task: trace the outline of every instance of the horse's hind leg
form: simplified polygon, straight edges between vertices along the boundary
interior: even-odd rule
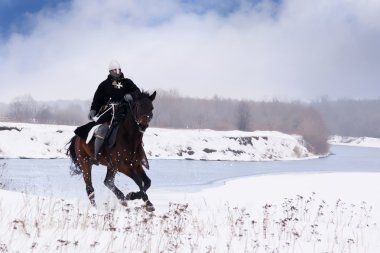
[[[142,169],[140,175],[143,181],[143,189],[145,193],[148,189],[149,189],[151,185],[151,181],[149,177],[146,174],[145,170]]]
[[[106,177],[104,181],[105,186],[111,190],[121,202],[124,205],[126,205],[125,198],[124,194],[115,186],[114,181],[116,173],[117,172],[110,167],[107,167],[107,172]]]
[[[83,161],[79,163],[82,170],[83,177],[86,185],[86,191],[91,204],[95,207],[96,207],[95,197],[94,190],[92,183],[91,174],[91,169],[92,165],[87,161]]]

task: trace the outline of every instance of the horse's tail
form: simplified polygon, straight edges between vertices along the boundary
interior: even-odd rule
[[[69,147],[66,152],[66,155],[70,156],[72,162],[70,166],[70,174],[73,175],[78,175],[82,173],[78,160],[77,155],[75,151],[75,145],[76,137],[78,136],[73,136],[69,142],[66,144],[69,144]]]

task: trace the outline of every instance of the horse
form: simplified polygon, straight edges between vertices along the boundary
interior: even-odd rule
[[[123,205],[127,205],[127,200],[142,199],[145,203],[145,207],[147,211],[155,211],[153,205],[150,201],[146,192],[151,185],[151,181],[145,172],[144,165],[146,168],[147,161],[142,142],[143,135],[153,117],[153,102],[156,96],[156,90],[151,95],[144,91],[136,96],[133,103],[123,102],[116,106],[115,115],[119,122],[115,143],[112,147],[106,148],[98,155],[94,157],[94,137],[87,145],[85,140],[76,135],[72,137],[68,144],[67,155],[71,157],[72,165],[72,174],[82,174],[86,186],[86,190],[90,203],[96,207],[95,196],[91,176],[92,164],[100,164],[106,166],[107,170],[104,185],[112,191]],[[139,192],[130,192],[125,196],[115,185],[114,180],[117,172],[120,172],[129,177],[136,183],[139,188]]]

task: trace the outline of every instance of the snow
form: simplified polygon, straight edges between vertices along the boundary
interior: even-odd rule
[[[380,252],[380,197],[380,173],[351,172],[347,173],[304,173],[249,177],[225,181],[198,192],[168,191],[153,188],[147,192],[156,209],[153,213],[145,212],[142,200],[130,201],[127,207],[123,206],[113,197],[104,202],[99,202],[96,209],[90,206],[88,200],[81,198],[64,199],[0,190],[0,252],[297,252],[358,252],[375,253]],[[149,158],[168,159],[245,160],[273,160],[302,159],[316,157],[306,151],[301,137],[269,131],[251,132],[199,130],[178,130],[151,128],[144,135],[145,148]],[[74,127],[70,126],[0,123],[0,158],[66,158],[64,145],[72,138]],[[377,146],[378,141],[367,138],[349,140],[345,138],[334,137],[329,141],[334,144],[367,145]],[[78,189],[78,196],[83,194],[84,189]]]
[[[358,146],[365,147],[369,147],[380,148],[380,139],[378,138],[364,137],[355,137],[337,136],[333,136],[329,139],[329,143],[331,144],[338,145]]]
[[[304,141],[301,136],[293,135],[289,135],[273,131],[257,131],[253,132],[231,131],[197,130],[183,130],[152,128],[148,128],[144,136],[145,150],[149,159],[183,159],[206,160],[228,160],[251,161],[280,160],[287,160],[317,158],[306,149]],[[66,145],[74,134],[73,132],[76,127],[60,125],[47,125],[16,123],[0,123],[0,158],[67,158],[66,153]]]
[[[380,200],[374,193],[380,192],[380,173],[327,173],[323,174],[295,174],[241,178],[236,180],[228,181],[223,185],[192,193],[174,192],[152,189],[149,196],[157,209],[154,213],[145,212],[141,206],[141,201],[132,201],[127,208],[112,200],[98,205],[97,209],[88,206],[88,202],[75,199],[67,200],[42,197],[0,190],[0,248],[5,252],[167,252],[359,252],[375,253],[380,251],[380,233],[378,225],[380,221]]]

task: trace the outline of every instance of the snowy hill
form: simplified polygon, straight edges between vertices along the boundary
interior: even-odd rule
[[[148,128],[144,136],[145,149],[149,159],[183,159],[206,160],[233,160],[248,161],[281,160],[300,159],[316,157],[306,149],[302,137],[294,135],[289,135],[273,131],[258,131],[252,132],[230,131],[198,130],[181,130],[152,128]],[[0,124],[0,158],[67,158],[65,152],[67,143],[73,135],[75,127],[71,126],[55,125],[46,125],[19,123],[12,123],[4,122]]]
[[[365,147],[373,147],[380,148],[380,139],[378,138],[364,137],[353,137],[337,136],[333,136],[329,139],[329,143],[331,144],[338,145],[358,146]]]

